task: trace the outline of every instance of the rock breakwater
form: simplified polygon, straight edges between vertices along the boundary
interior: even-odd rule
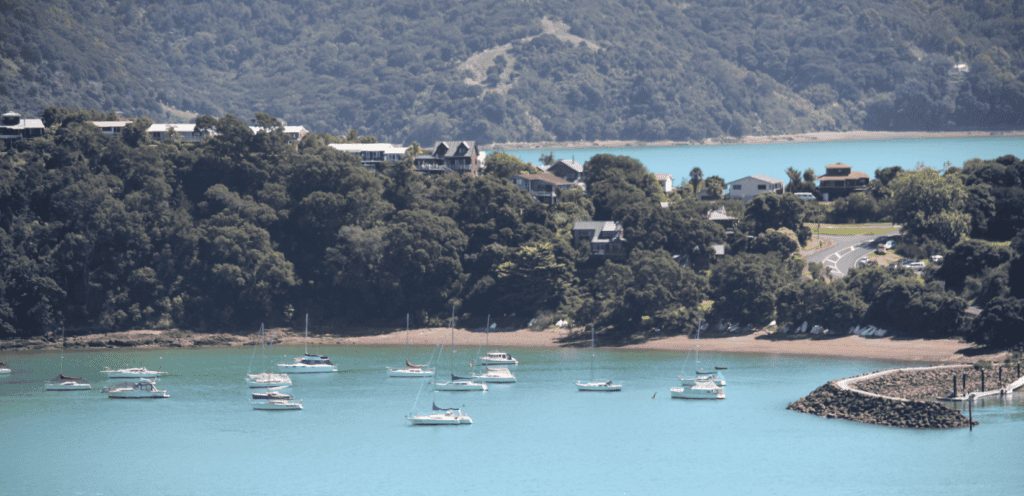
[[[865,423],[895,427],[939,429],[969,427],[969,420],[959,412],[934,401],[904,400],[869,395],[839,387],[834,380],[820,387],[805,397],[790,404],[787,409],[828,418],[844,419]]]

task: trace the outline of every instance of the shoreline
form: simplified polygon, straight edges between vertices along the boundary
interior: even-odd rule
[[[1007,352],[984,353],[976,346],[953,339],[904,339],[896,337],[870,338],[850,335],[826,338],[796,337],[774,337],[766,330],[736,336],[704,336],[700,343],[700,351],[764,355],[787,355],[888,360],[928,363],[974,363],[979,360],[1001,361]],[[136,330],[114,333],[71,337],[67,339],[67,349],[107,349],[128,348],[151,349],[230,347],[251,346],[258,342],[258,335],[202,334],[173,330]],[[560,348],[589,346],[589,338],[576,330],[549,328],[541,331],[523,330],[487,334],[461,329],[454,329],[455,346],[490,348],[514,347],[525,348]],[[380,346],[404,346],[406,342],[405,330],[396,330],[374,335],[347,337],[324,334],[309,337],[308,345],[373,347]],[[601,347],[626,351],[664,351],[685,353],[694,349],[697,341],[683,334],[616,347]],[[413,346],[432,346],[440,343],[451,344],[453,332],[451,328],[425,328],[409,330],[408,343]],[[60,349],[60,343],[37,338],[28,340],[0,340],[0,362],[6,353]],[[306,344],[302,332],[273,329],[272,334],[275,345],[302,346]]]
[[[676,141],[664,140],[651,142],[628,140],[594,140],[563,142],[519,142],[493,143],[481,146],[482,150],[491,151],[526,150],[610,148],[636,148],[682,146],[756,145],[772,144],[852,141],[880,141],[914,139],[1024,137],[1024,130],[1011,131],[864,131],[822,132],[741,137],[709,138],[702,141]]]

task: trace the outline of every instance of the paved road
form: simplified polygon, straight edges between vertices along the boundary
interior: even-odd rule
[[[821,238],[835,241],[836,246],[813,253],[807,257],[808,261],[814,263],[823,263],[833,274],[841,277],[849,272],[856,260],[865,256],[874,249],[871,241],[883,235],[890,235],[898,233],[898,228],[894,228],[889,231],[881,232],[869,235],[820,235]]]

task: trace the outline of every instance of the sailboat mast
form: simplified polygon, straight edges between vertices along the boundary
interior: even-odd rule
[[[65,343],[64,328],[62,325],[62,351],[60,363],[61,372],[60,373],[62,377],[63,375],[63,360]]]
[[[489,313],[487,319],[487,324],[485,328],[485,345],[489,346],[489,330],[490,326],[489,317]]]
[[[700,370],[699,351],[699,336],[702,324],[701,318],[698,319],[697,333],[697,337],[695,347],[695,357],[697,368],[697,370]]]
[[[409,313],[407,313],[406,339],[405,354],[406,361],[408,361],[408,356],[409,338],[409,334],[410,320]]]
[[[305,318],[305,343],[304,354],[308,356],[308,313],[306,313]]]
[[[594,349],[595,333],[595,329],[592,325],[592,334],[591,353],[592,351],[591,358],[591,382],[595,381],[594,380],[594,356],[595,354]]]

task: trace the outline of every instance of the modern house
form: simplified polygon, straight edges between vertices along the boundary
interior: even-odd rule
[[[92,124],[99,128],[102,133],[108,136],[119,136],[127,125],[132,124],[132,121],[92,121]]]
[[[372,171],[379,171],[382,164],[386,162],[396,163],[402,160],[407,149],[408,148],[388,143],[336,143],[328,145],[331,148],[343,152],[351,153],[360,157],[363,166]]]
[[[546,167],[545,171],[550,173],[562,179],[571,183],[582,182],[584,169],[583,165],[573,160],[564,160],[560,159],[555,161],[550,165]]]
[[[303,126],[284,126],[282,131],[288,139],[287,142],[290,144],[297,144],[305,136],[310,132]],[[250,126],[251,131],[255,134],[261,131],[266,131],[266,128],[258,126]]]
[[[24,139],[31,139],[42,136],[45,129],[41,119],[24,119],[19,113],[13,112],[8,112],[0,115],[0,140],[2,140],[5,148],[11,148],[16,141]]]
[[[620,254],[625,251],[625,242],[622,227],[619,223],[612,221],[576,221],[573,226],[573,241],[575,245],[590,244],[590,254],[602,256]]]
[[[671,174],[663,173],[655,174],[655,178],[661,186],[665,194],[673,193],[674,189],[673,182],[673,178]]]
[[[827,166],[825,175],[818,176],[819,188],[823,201],[831,201],[841,197],[845,197],[854,192],[867,190],[869,185],[870,177],[868,174],[858,171],[852,171],[850,165],[839,163],[834,163]]]
[[[533,174],[520,174],[509,179],[522,190],[529,192],[537,201],[550,205],[556,203],[560,191],[564,191],[573,187],[573,184],[565,180],[550,173],[544,172]]]
[[[183,142],[200,142],[203,138],[212,136],[216,133],[208,129],[202,131],[198,130],[195,123],[188,124],[152,124],[146,131],[154,141],[164,141],[173,138]]]
[[[480,152],[475,141],[440,141],[435,144],[431,153],[418,156],[414,159],[415,169],[420,172],[431,174],[450,172],[478,175],[480,162]]]
[[[760,174],[759,174],[742,178],[726,184],[729,188],[728,199],[741,199],[745,203],[754,197],[761,194],[770,193],[782,194],[784,187],[784,181]]]

